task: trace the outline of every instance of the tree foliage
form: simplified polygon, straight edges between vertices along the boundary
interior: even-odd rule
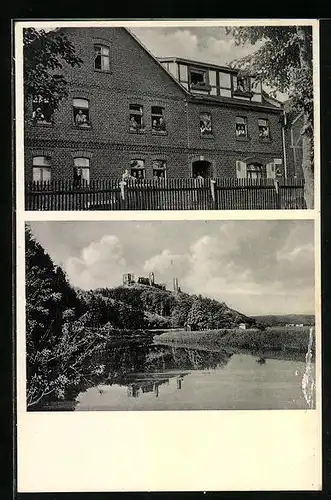
[[[312,55],[312,30],[310,26],[254,26],[250,27],[236,27],[226,28],[227,33],[233,36],[236,45],[246,45],[247,43],[258,46],[257,50],[246,56],[232,62],[232,66],[239,68],[243,72],[248,71],[274,90],[288,94],[292,105],[297,111],[304,111],[309,113],[311,120],[313,113],[313,78]]]
[[[55,31],[47,32],[33,28],[24,28],[23,33],[24,67],[24,89],[25,103],[27,103],[31,98],[49,104],[52,110],[58,109],[60,102],[68,96],[67,83],[62,73],[65,64],[72,67],[79,66],[84,62],[76,55],[74,46],[64,33],[56,30]]]
[[[236,45],[245,45],[249,43],[257,47],[255,51],[248,55],[232,62],[232,66],[237,68],[244,73],[254,74],[257,79],[274,89],[274,94],[278,91],[285,93],[290,97],[288,103],[293,115],[303,114],[302,141],[303,158],[302,167],[305,183],[305,189],[304,194],[307,208],[313,208],[314,183],[313,170],[313,102],[313,39],[311,26],[253,26],[239,27],[226,27],[226,32],[233,37]]]
[[[26,245],[26,342],[27,364],[27,403],[28,407],[37,405],[48,398],[63,398],[68,387],[80,382],[82,375],[80,361],[89,354],[93,339],[88,338],[78,320],[81,310],[80,303],[74,290],[70,286],[62,269],[54,265],[50,257],[33,237],[29,228],[26,227],[25,235]]]

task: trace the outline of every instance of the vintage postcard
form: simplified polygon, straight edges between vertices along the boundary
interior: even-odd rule
[[[15,23],[15,69],[17,213],[17,406],[18,492],[321,490],[321,306],[320,269],[319,53],[318,20],[217,20],[204,21],[25,21]]]

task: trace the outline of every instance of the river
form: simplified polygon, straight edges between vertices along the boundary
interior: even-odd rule
[[[257,353],[217,351],[199,348],[175,347],[169,345],[136,344],[116,347],[100,355],[96,366],[94,382],[79,393],[72,402],[72,409],[77,411],[150,410],[236,410],[279,409],[309,409],[302,390],[302,380],[306,370],[305,355],[296,355],[268,353]]]

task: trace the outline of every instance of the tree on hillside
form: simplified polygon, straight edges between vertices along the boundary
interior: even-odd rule
[[[297,114],[303,112],[302,145],[303,156],[302,163],[302,168],[305,182],[304,195],[307,208],[313,208],[314,198],[313,136],[313,75],[312,52],[312,28],[308,26],[253,26],[249,27],[232,27],[226,28],[226,32],[234,37],[235,45],[244,45],[248,43],[254,45],[258,44],[259,48],[254,53],[232,62],[233,66],[244,72],[248,71],[269,86],[281,92],[288,94],[291,110]]]
[[[26,227],[25,235],[26,255],[26,345],[27,367],[27,406],[32,408],[48,398],[55,399],[62,398],[69,387],[79,384],[82,376],[82,368],[80,363],[89,355],[94,339],[90,339],[78,322],[78,297],[67,281],[65,275],[61,269],[54,265],[50,257],[33,237],[30,229]]]
[[[191,327],[192,330],[202,330],[208,328],[208,312],[206,309],[205,305],[201,299],[197,298],[192,304],[192,305],[187,318],[187,322]]]
[[[194,299],[193,297],[189,295],[184,293],[179,293],[176,297],[174,305],[171,311],[171,326],[174,328],[184,327],[187,323],[188,315],[193,303]]]
[[[28,106],[31,100],[37,105],[43,115],[51,116],[54,110],[58,109],[60,102],[68,96],[67,83],[61,71],[66,64],[72,67],[79,66],[84,62],[76,55],[74,46],[62,32],[55,30],[56,31],[47,32],[33,28],[25,28],[23,31],[24,77],[24,95],[25,105]],[[26,116],[30,115],[26,112]]]

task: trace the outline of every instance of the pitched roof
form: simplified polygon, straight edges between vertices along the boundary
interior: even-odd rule
[[[189,94],[189,93],[173,75],[163,66],[158,58],[154,56],[140,40],[133,34],[129,28],[123,27],[123,28],[135,41],[154,61],[162,70],[164,72],[168,75],[185,94]]]
[[[158,58],[160,62],[174,62],[204,67],[205,68],[209,68],[216,69],[227,72],[232,73],[238,73],[238,70],[235,69],[228,66],[217,65],[213,63],[198,61],[190,59],[175,57],[162,57]]]

